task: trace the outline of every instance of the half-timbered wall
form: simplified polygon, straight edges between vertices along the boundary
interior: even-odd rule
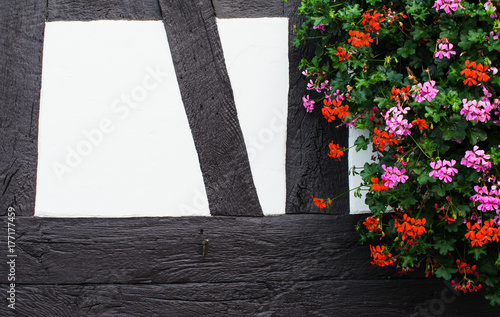
[[[334,139],[345,146],[353,132],[336,127],[303,110],[300,99],[306,92],[306,82],[296,67],[302,57],[312,53],[310,47],[292,47],[293,26],[301,23],[296,11],[299,0],[280,1],[200,0],[191,1],[135,0],[5,0],[0,2],[0,207],[1,235],[0,284],[5,299],[0,307],[0,316],[376,316],[496,316],[499,309],[489,307],[481,294],[466,295],[455,293],[447,283],[413,274],[402,278],[391,268],[382,269],[369,265],[369,249],[360,245],[354,227],[363,217],[364,205],[345,195],[334,202],[332,210],[320,211],[311,204],[310,195],[325,197],[347,192],[349,185],[348,166],[361,163],[368,158],[349,151],[349,158],[335,163],[326,156],[328,143]]]

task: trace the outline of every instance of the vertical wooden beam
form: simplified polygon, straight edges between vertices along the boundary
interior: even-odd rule
[[[295,24],[298,28],[303,21],[303,16],[298,16],[297,9],[301,0],[289,0],[285,6],[285,14],[289,19],[290,30],[289,39],[290,82],[289,95],[289,104],[287,134],[286,180],[287,187],[286,206],[286,213],[322,213],[349,214],[348,175],[348,164],[347,151],[339,163],[326,155],[329,151],[328,144],[333,141],[342,147],[348,145],[348,130],[344,127],[336,129],[337,122],[329,123],[321,117],[321,105],[318,104],[312,113],[307,113],[302,104],[302,96],[309,94],[306,88],[307,82],[297,67],[303,57],[311,58],[314,54],[314,43],[297,48],[293,46],[294,35],[292,31]],[[334,201],[330,210],[325,209],[321,210],[313,205],[311,195],[318,197],[334,197],[344,193],[344,195]]]
[[[253,181],[246,149],[238,119],[232,90],[225,64],[215,18],[214,9],[210,0],[185,1],[181,0],[170,1],[160,0],[160,5],[180,89],[199,158],[211,212],[212,215],[262,216],[262,211]]]
[[[34,211],[36,184],[37,153],[39,103],[40,95],[44,25],[46,16],[46,0],[26,0],[24,1],[0,1],[0,154],[0,215],[5,215],[9,206],[14,206],[18,216],[34,215]]]

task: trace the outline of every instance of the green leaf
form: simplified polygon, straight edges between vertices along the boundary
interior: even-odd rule
[[[361,103],[367,100],[367,92],[371,92],[370,91],[369,89],[356,89],[351,92],[352,101],[353,100],[355,100],[356,103]]]
[[[429,182],[435,182],[435,180],[434,178],[429,176],[429,172],[427,171],[425,172],[424,172],[417,177],[417,180],[420,185],[424,185],[428,183]]]
[[[400,205],[405,208],[407,208],[417,203],[418,201],[414,196],[410,195],[405,195],[405,198],[400,201]]]
[[[438,278],[443,278],[447,280],[451,280],[451,274],[455,274],[458,270],[455,264],[453,257],[445,256],[438,256],[437,258],[439,266],[435,273]]]
[[[444,197],[446,194],[446,192],[442,184],[434,184],[430,189],[431,191],[435,193],[440,197]]]
[[[388,79],[388,77],[386,73],[381,71],[376,71],[378,72],[374,72],[370,75],[370,79],[373,84],[380,81],[387,81]]]
[[[401,255],[400,257],[403,261],[401,265],[402,265],[403,268],[410,267],[414,267],[415,263],[418,259],[417,257],[410,255]]]
[[[387,98],[383,97],[375,97],[373,101],[377,104],[378,108],[383,109],[387,106],[391,104],[391,100]]]
[[[475,260],[477,261],[482,257],[480,256],[485,255],[487,254],[485,245],[484,247],[473,247],[468,251],[468,255],[469,254],[473,255]]]
[[[431,117],[434,123],[438,123],[441,119],[442,117],[446,116],[446,113],[444,112],[432,105],[426,105],[425,108],[426,112],[424,116],[427,118]]]
[[[371,81],[364,77],[355,77],[356,84],[355,87],[358,88],[365,87],[369,87]]]
[[[454,245],[456,241],[456,239],[452,238],[448,238],[447,240],[443,239],[436,239],[436,241],[434,244],[434,249],[438,250],[440,255],[445,255],[449,252],[453,251],[454,249]]]
[[[370,139],[360,134],[354,143],[355,146],[356,144],[356,151],[365,150],[367,150],[367,148],[370,143]]]
[[[360,174],[364,182],[369,183],[370,183],[371,178],[375,175],[377,168],[377,164],[375,163],[370,163],[372,164],[366,163],[365,163],[362,171]]]
[[[428,32],[428,28],[423,27],[419,26],[415,26],[414,30],[409,33],[414,37],[412,38],[416,41],[426,37]]]
[[[458,219],[456,220],[450,224],[446,224],[445,227],[448,232],[458,232],[458,228],[460,227],[461,223]]]
[[[450,40],[452,40],[456,39],[457,35],[457,26],[455,20],[446,16],[447,17],[440,19],[441,23],[439,24],[439,28],[441,31],[440,36],[441,38],[445,37]]]
[[[474,43],[470,41],[468,33],[467,33],[464,31],[463,31],[460,36],[461,41],[458,44],[458,46],[464,50],[467,50],[471,48],[473,44]]]
[[[362,15],[363,10],[364,9],[360,8],[359,4],[354,4],[356,5],[348,5],[344,7],[338,11],[338,15],[341,21],[342,20],[353,21],[357,19]]]
[[[404,46],[397,49],[397,54],[403,57],[404,58],[408,58],[408,56],[413,55],[415,54],[416,50],[415,51],[416,46],[415,42],[410,40],[406,40]]]
[[[450,117],[450,123],[444,124],[441,127],[443,132],[443,136],[444,140],[449,140],[453,139],[458,140],[464,140],[467,135],[466,133],[467,121],[463,120],[462,119],[459,115],[455,115]],[[454,118],[458,117],[458,121],[454,120]]]
[[[485,36],[487,36],[487,33],[485,32],[480,28],[478,29],[470,29],[468,33],[469,39],[470,41],[478,43],[481,43],[486,41]]]
[[[496,306],[496,305],[500,306],[500,292],[497,292],[497,293],[485,295],[485,298],[489,300],[489,304],[492,306]]]
[[[386,72],[388,80],[394,85],[398,86],[402,86],[403,75],[393,70],[387,70]]]
[[[435,271],[436,277],[445,279],[446,280],[450,280],[452,276],[452,274],[456,273],[458,271],[456,267],[439,266]]]
[[[459,96],[458,98],[458,93],[454,90],[450,90],[444,97],[443,101],[446,105],[450,105],[452,108],[452,110],[458,112],[458,111],[460,108],[461,102]]]
[[[420,20],[424,21],[429,12],[427,8],[424,4],[423,1],[419,1],[413,0],[410,4],[406,6],[406,9],[409,14],[413,15],[413,18],[416,20],[420,19]]]
[[[491,258],[481,258],[481,260],[479,263],[479,271],[483,277],[485,277],[484,281],[486,285],[492,287],[499,281],[498,270],[494,262]]]
[[[471,128],[468,135],[471,145],[473,145],[477,144],[478,141],[485,141],[487,138],[488,137],[486,131],[476,126]]]

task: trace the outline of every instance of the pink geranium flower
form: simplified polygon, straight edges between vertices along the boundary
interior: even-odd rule
[[[412,90],[415,92],[411,96],[414,97],[416,102],[422,102],[426,100],[430,102],[434,99],[439,91],[439,90],[434,88],[435,84],[435,80],[434,82],[433,80],[429,82],[425,82],[422,86],[422,82],[417,85],[412,86]]]
[[[314,105],[315,101],[309,99],[309,95],[306,95],[302,97],[303,102],[303,106],[306,108],[306,112],[312,112],[314,108]]]
[[[446,183],[452,181],[452,177],[450,176],[454,176],[458,171],[457,169],[453,167],[456,163],[455,159],[450,161],[444,160],[437,160],[439,161],[431,162],[430,165],[433,170],[429,173],[429,176],[434,178],[434,179],[438,178]]]

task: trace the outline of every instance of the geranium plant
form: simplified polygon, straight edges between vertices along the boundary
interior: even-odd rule
[[[422,266],[426,274],[450,280],[456,290],[468,293],[484,288],[491,305],[500,305],[500,116],[499,78],[500,22],[497,12],[498,2],[447,0],[358,1],[324,0],[302,0],[298,13],[305,16],[305,22],[296,28],[295,45],[315,45],[315,57],[301,60],[300,69],[306,78],[309,94],[303,97],[304,110],[335,126],[344,125],[366,130],[369,136],[362,135],[353,143],[357,151],[366,150],[370,144],[374,150],[373,160],[352,171],[361,175],[362,185],[353,189],[359,197],[362,190],[366,191],[366,203],[372,213],[357,226],[363,243],[368,241],[373,265],[395,266],[403,273]],[[324,154],[332,157],[332,165],[347,152],[333,140]],[[313,197],[313,203],[320,208],[329,208],[332,199]]]

